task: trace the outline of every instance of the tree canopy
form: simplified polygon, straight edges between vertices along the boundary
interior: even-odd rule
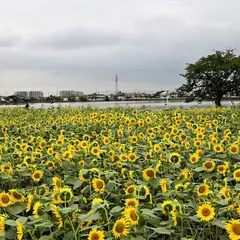
[[[230,93],[234,93],[238,96],[240,96],[240,56],[236,54],[233,49],[230,49],[222,51],[216,51],[212,54],[205,57],[200,58],[197,62],[190,64],[186,64],[185,70],[185,74],[179,74],[186,79],[186,83],[181,86],[177,91],[179,95],[186,96],[186,101],[188,102],[196,100],[213,99],[215,102],[216,106],[221,106],[221,100],[225,94]]]

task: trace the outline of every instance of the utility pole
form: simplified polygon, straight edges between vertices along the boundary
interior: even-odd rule
[[[115,87],[115,95],[117,95],[119,91],[118,86],[118,76],[116,74]]]

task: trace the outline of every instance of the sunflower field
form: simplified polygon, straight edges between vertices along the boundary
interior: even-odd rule
[[[92,107],[84,108],[70,108],[40,109],[4,108],[0,109],[0,239],[67,240],[108,240],[121,239],[125,240],[176,239],[187,240],[194,239],[240,239],[240,107],[226,108],[155,110],[144,107],[139,109],[117,107],[102,109]]]

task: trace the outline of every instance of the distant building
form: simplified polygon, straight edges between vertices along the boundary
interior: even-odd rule
[[[29,94],[29,98],[32,98],[39,99],[43,98],[43,92],[41,91],[30,91]]]
[[[64,98],[73,97],[79,97],[83,96],[83,92],[79,91],[69,90],[62,90],[64,91],[60,91],[60,97]]]
[[[14,93],[14,95],[20,97],[24,98],[28,98],[28,92],[26,91],[18,91]]]

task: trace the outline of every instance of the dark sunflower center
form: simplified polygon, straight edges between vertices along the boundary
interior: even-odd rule
[[[219,166],[219,168],[218,168],[220,172],[224,171],[224,167],[223,166]]]
[[[235,174],[236,177],[239,178],[240,178],[240,171],[237,171]]]
[[[233,224],[232,226],[232,230],[236,235],[240,235],[240,224]]]
[[[128,204],[128,206],[135,206],[135,202],[133,201],[129,201]]]
[[[232,148],[231,146],[231,151],[235,153],[236,151],[237,153],[237,149],[234,145]]]
[[[147,170],[146,174],[147,174],[148,177],[153,178],[154,176],[154,172],[151,170]]]
[[[91,240],[99,240],[100,238],[98,233],[93,233],[91,236]]]
[[[128,192],[129,194],[133,194],[134,193],[134,189],[135,188],[132,187],[128,188]]]
[[[198,191],[200,192],[198,193],[205,193],[206,189],[206,186],[200,186]]]
[[[130,155],[130,159],[133,160],[135,160],[135,156],[134,155]]]
[[[4,204],[5,202],[5,204],[9,202],[10,200],[8,196],[7,195],[3,195],[1,199]]]
[[[210,210],[208,208],[204,208],[202,211],[202,215],[206,217],[208,217],[210,214]]]
[[[39,177],[40,179],[40,173],[36,173],[35,172],[34,177],[38,179]]]
[[[22,195],[16,192],[13,192],[12,194],[14,198],[19,200],[19,198],[20,200],[22,196],[20,196]]]
[[[99,181],[97,181],[96,185],[98,189],[102,189],[103,187],[103,182]]]
[[[117,224],[116,228],[116,232],[121,233],[124,231],[124,227],[125,227],[123,223],[122,224],[121,222]]]
[[[213,167],[213,163],[211,162],[207,162],[206,161],[205,166],[207,169],[211,169]]]
[[[135,212],[136,211],[131,211],[130,213],[130,217],[133,221],[137,221],[138,218]]]

